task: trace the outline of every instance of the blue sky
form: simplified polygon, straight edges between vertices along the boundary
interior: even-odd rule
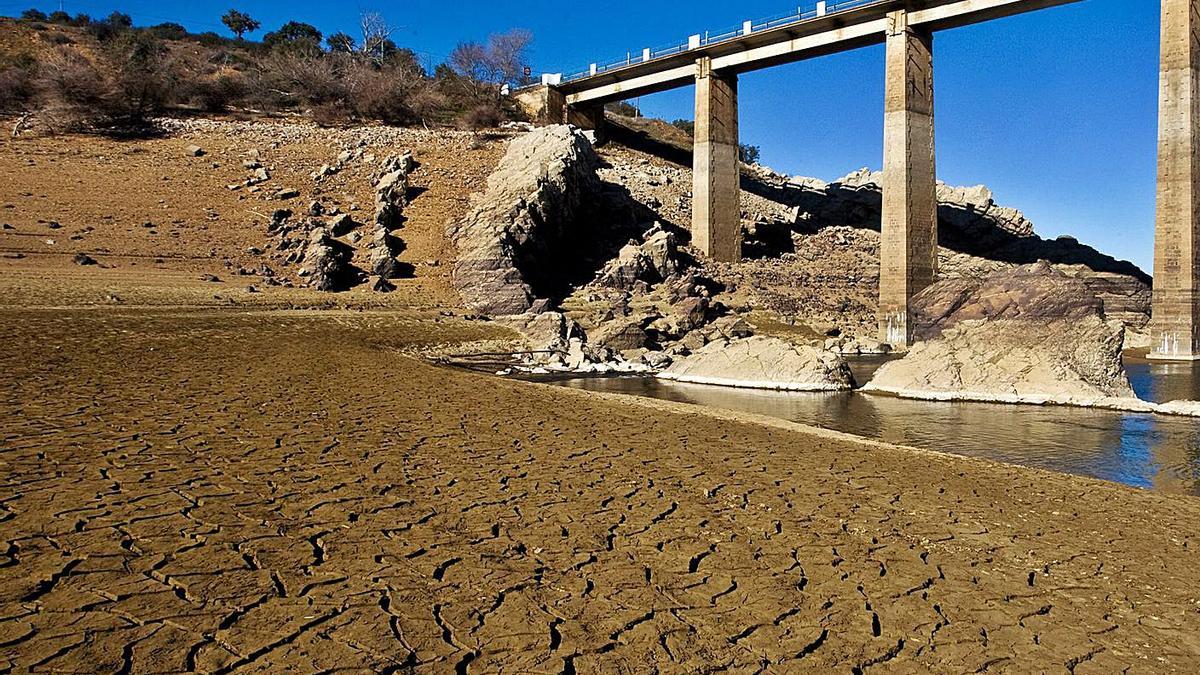
[[[1043,236],[1070,235],[1149,270],[1152,265],[1159,4],[1156,0],[1084,0],[1079,3],[938,34],[935,40],[936,124],[939,178],[953,184],[988,184],[1000,203],[1023,209]],[[678,3],[624,2],[587,3],[539,0],[517,3],[433,0],[329,2],[170,0],[62,1],[66,11],[102,16],[117,8],[131,14],[138,25],[174,20],[195,31],[222,30],[218,17],[231,6],[251,13],[269,30],[289,19],[311,22],[326,33],[353,29],[361,10],[378,10],[399,28],[393,38],[433,62],[442,61],[459,40],[484,40],[488,34],[522,26],[535,32],[534,71],[573,72],[645,47],[672,43],[690,34],[739,26],[743,21],[788,13],[796,5],[775,0],[693,0],[682,13]],[[832,179],[864,166],[878,169],[882,164],[883,48],[875,47],[744,75],[741,84],[742,140],[761,146],[763,162],[784,173]],[[692,116],[693,92],[690,88],[640,99],[645,113],[671,119]],[[0,13],[13,14],[30,5],[53,11],[59,3],[0,0]]]

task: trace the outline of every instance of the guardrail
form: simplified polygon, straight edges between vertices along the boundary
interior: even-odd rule
[[[625,58],[603,63],[591,64],[587,70],[561,77],[561,83],[578,81],[604,73],[673,56],[697,49],[732,41],[753,34],[775,29],[877,3],[884,0],[845,0],[835,1],[827,0],[823,2],[817,2],[809,9],[801,9],[794,14],[781,15],[753,21],[746,21],[739,27],[714,33],[708,32],[691,36],[685,41],[654,48],[646,48],[638,52],[628,52]]]

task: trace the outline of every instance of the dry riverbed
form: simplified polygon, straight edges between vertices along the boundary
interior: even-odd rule
[[[1195,564],[1200,501],[1152,494],[1078,478],[889,447],[689,408],[636,406],[595,396],[435,367],[403,356],[426,345],[496,337],[498,328],[417,312],[306,312],[100,308],[55,310],[7,308],[2,324],[4,388],[0,420],[5,470],[0,496],[4,557],[0,561],[0,668],[145,671],[348,668],[536,672],[677,670],[721,666],[740,672],[872,668],[973,672],[979,669],[1186,672],[1200,666],[1200,568]]]

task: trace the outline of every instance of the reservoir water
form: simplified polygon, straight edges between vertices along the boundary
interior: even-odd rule
[[[1200,423],[1198,419],[1081,408],[919,401],[849,392],[837,393],[800,393],[745,390],[669,382],[646,377],[581,377],[553,380],[554,384],[587,390],[624,393],[762,414],[898,444],[1087,476],[1149,489],[1200,496]],[[1131,358],[1125,364],[1138,397],[1151,401],[1200,400],[1200,364],[1160,363]],[[858,382],[866,382],[883,360],[859,359],[851,362]]]

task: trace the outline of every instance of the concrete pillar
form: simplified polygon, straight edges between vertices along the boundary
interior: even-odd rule
[[[1158,176],[1152,333],[1153,339],[1151,358],[1174,360],[1200,360],[1200,127],[1200,35],[1200,0],[1162,0]]]
[[[879,323],[881,340],[900,347],[912,345],[913,327],[909,322],[910,299],[935,280],[937,269],[937,210],[934,141],[932,57],[932,35],[908,25],[906,11],[900,10],[889,15],[889,29],[886,41],[886,88]]]
[[[741,260],[741,224],[737,76],[712,72],[710,58],[704,57],[698,61],[697,71],[694,151],[694,167],[692,243],[709,258],[721,262],[736,262]]]
[[[594,131],[597,144],[605,141],[605,112],[602,105],[584,107],[567,107],[566,122],[586,131]]]
[[[564,94],[556,87],[543,84],[519,91],[515,96],[517,103],[533,122],[543,124],[562,124],[566,122],[566,100]]]

